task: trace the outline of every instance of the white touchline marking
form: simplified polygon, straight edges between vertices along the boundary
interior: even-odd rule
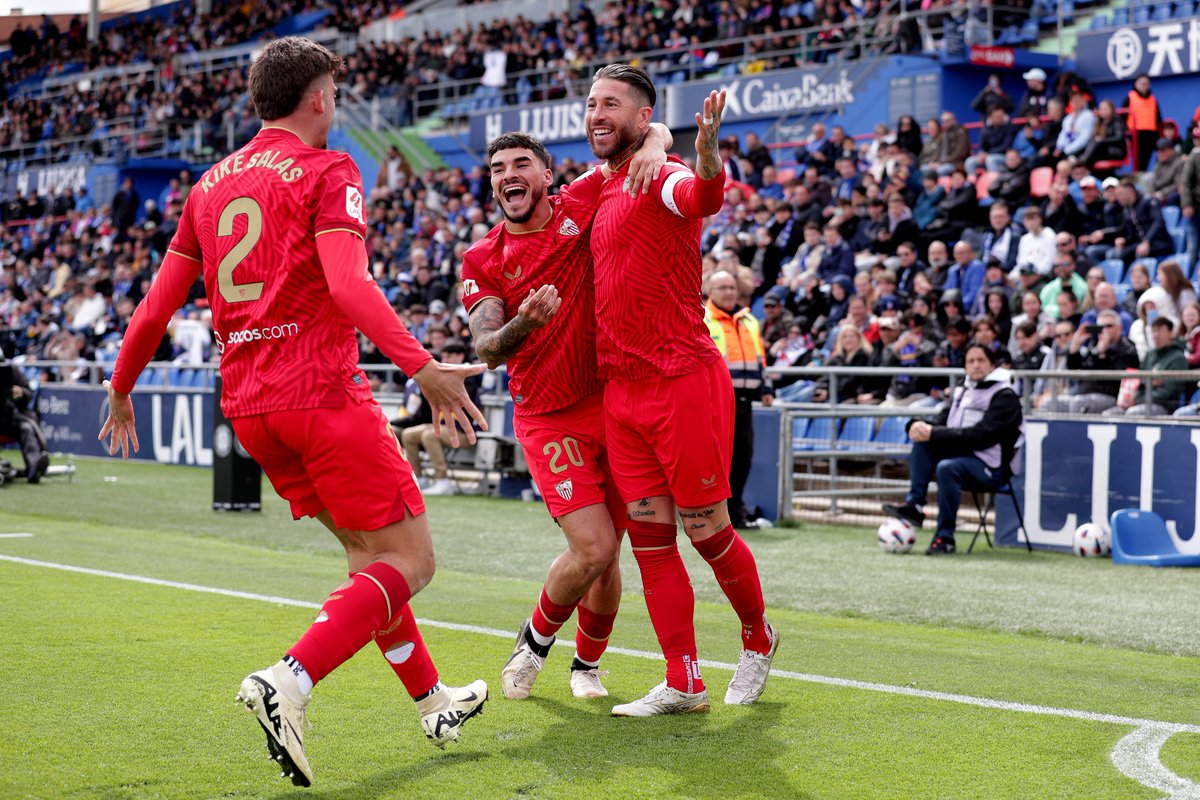
[[[1122,773],[1144,785],[1168,795],[1164,800],[1200,800],[1200,786],[1174,773],[1161,763],[1160,750],[1167,738],[1176,733],[1200,733],[1200,725],[1170,722],[1000,700],[783,670],[772,669],[771,674],[780,678],[847,688],[949,702],[1005,711],[1060,717],[1134,727],[1134,731],[1121,739],[1109,755],[1113,763]],[[217,595],[311,609],[320,609],[318,603],[142,576],[5,555],[0,555],[1,561]],[[511,631],[418,618],[418,624],[430,627],[512,639]],[[661,661],[661,653],[609,646],[608,653]],[[737,665],[701,659],[702,667],[733,671]],[[573,642],[557,641],[558,646],[573,647]]]
[[[31,538],[35,535],[33,533],[19,532],[13,533],[0,533],[0,538]]]

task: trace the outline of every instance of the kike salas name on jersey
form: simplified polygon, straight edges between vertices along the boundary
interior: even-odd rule
[[[256,169],[265,169],[275,171],[285,183],[292,183],[304,175],[304,168],[298,165],[295,158],[285,155],[282,150],[266,149],[248,154],[240,151],[220,162],[202,176],[200,187],[207,193],[222,180],[247,170]]]

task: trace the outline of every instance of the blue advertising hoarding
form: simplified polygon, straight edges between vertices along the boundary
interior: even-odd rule
[[[1034,546],[1069,551],[1075,527],[1090,520],[1107,526],[1112,512],[1126,508],[1150,509],[1164,518],[1179,553],[1200,554],[1200,537],[1197,532],[1200,467],[1200,426],[1149,423],[1050,421],[1029,420],[1026,424],[1025,469],[1013,485],[1024,509],[1024,523]],[[998,497],[997,541],[1018,547],[1017,521],[1009,499]]]
[[[547,144],[569,141],[586,140],[584,121],[586,109],[586,98],[575,98],[556,102],[545,102],[527,106],[506,108],[476,113],[470,117],[470,144],[474,148],[483,152],[491,140],[507,132],[522,131]],[[661,116],[657,107],[653,119],[659,122]]]
[[[130,457],[167,464],[179,464],[210,467],[213,463],[212,427],[214,394],[210,389],[134,391],[132,397],[139,430],[141,452]],[[96,437],[108,413],[107,394],[101,387],[43,384],[38,393],[37,403],[43,426],[51,450],[89,456],[107,456],[107,450]]]

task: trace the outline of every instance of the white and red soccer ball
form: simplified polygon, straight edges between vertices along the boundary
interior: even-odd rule
[[[898,554],[910,552],[916,543],[916,532],[911,523],[901,520],[892,518],[884,521],[879,527],[877,536],[880,548],[885,552]]]
[[[1081,525],[1076,529],[1073,535],[1073,550],[1076,555],[1083,557],[1102,557],[1108,555],[1110,550],[1110,541],[1108,531],[1102,526],[1092,521]]]

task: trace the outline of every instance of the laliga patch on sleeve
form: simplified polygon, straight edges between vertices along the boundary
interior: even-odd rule
[[[348,216],[362,224],[366,224],[363,214],[363,198],[361,193],[356,186],[346,186],[346,212]]]

